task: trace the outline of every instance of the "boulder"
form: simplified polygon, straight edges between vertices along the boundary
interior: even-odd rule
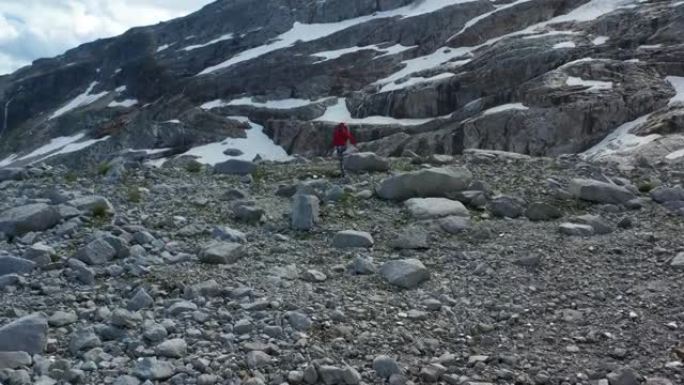
[[[303,194],[295,194],[293,198],[293,203],[291,219],[291,225],[294,230],[310,230],[314,228],[319,221],[320,201],[316,196]]]
[[[462,168],[431,168],[423,170],[395,175],[382,181],[380,185],[376,188],[376,193],[380,198],[388,200],[404,200],[415,197],[444,197],[451,193],[467,189],[472,179],[472,175],[469,170]]]
[[[430,275],[428,270],[418,259],[406,259],[402,260],[396,260],[387,262],[382,265],[379,271],[380,275],[388,282],[392,285],[407,289],[411,289],[416,287],[421,283],[429,279]]]
[[[75,207],[87,215],[97,214],[98,210],[102,212],[102,214],[111,215],[115,214],[115,209],[109,200],[101,196],[93,195],[89,196],[85,196],[74,199],[67,202],[68,205]]]
[[[10,352],[0,351],[0,370],[7,369],[17,369],[23,367],[29,367],[32,363],[32,359],[30,355],[24,351],[20,351],[16,352],[14,351]]]
[[[52,247],[45,245],[41,243],[36,243],[30,247],[22,254],[22,258],[33,262],[40,267],[48,265],[52,262],[52,257],[56,255],[55,251]]]
[[[393,239],[389,241],[389,246],[395,249],[425,249],[429,248],[428,240],[429,234],[425,229],[416,227],[417,228],[408,228],[395,235]]]
[[[591,226],[593,229],[595,234],[607,234],[611,233],[615,230],[614,226],[607,222],[606,220],[599,216],[588,214],[585,215],[577,216],[570,218],[570,222],[577,223]]]
[[[27,274],[33,271],[36,266],[34,262],[26,259],[9,256],[0,256],[0,276],[3,276],[13,274]]]
[[[471,223],[470,218],[457,216],[450,216],[441,218],[436,222],[441,230],[449,234],[457,234],[462,232],[470,227]]]
[[[236,243],[246,243],[247,239],[246,234],[238,230],[236,230],[226,226],[216,226],[212,232],[212,236],[216,239],[223,241],[231,242]]]
[[[109,244],[105,239],[97,238],[79,250],[75,255],[75,258],[89,265],[102,265],[113,259],[117,254],[116,249]]]
[[[57,210],[52,206],[42,203],[37,203],[16,207],[0,214],[0,232],[4,233],[9,236],[20,236],[29,232],[43,231],[52,228],[60,222],[61,218]]]
[[[575,179],[570,182],[569,191],[574,197],[579,199],[597,203],[622,204],[626,203],[636,198],[635,194],[626,188],[622,186],[590,179]]]
[[[43,354],[47,343],[48,321],[44,315],[36,313],[31,315],[20,318],[10,323],[0,327],[0,351],[19,351],[31,354]]]
[[[488,207],[489,211],[496,217],[503,218],[516,218],[520,217],[523,213],[524,207],[524,201],[517,198],[503,195],[494,198],[489,202]]]
[[[659,203],[663,203],[677,201],[684,201],[684,189],[680,186],[672,187],[660,186],[651,191],[650,194],[652,200]]]
[[[236,262],[245,255],[245,250],[243,246],[239,244],[230,242],[215,242],[206,247],[200,252],[199,257],[200,262],[210,264],[231,264]]]
[[[175,368],[172,363],[165,361],[158,360],[157,358],[151,357],[144,357],[138,361],[134,370],[134,375],[145,380],[164,380],[174,376]]]
[[[253,162],[244,160],[236,159],[231,159],[221,163],[216,164],[214,167],[214,173],[218,174],[239,175],[246,175],[254,173],[256,171],[257,165]]]
[[[401,370],[398,364],[395,360],[388,356],[384,355],[381,355],[374,358],[372,366],[375,371],[377,376],[381,378],[388,378],[395,374],[400,374]]]
[[[594,230],[591,226],[583,224],[569,223],[562,223],[559,227],[559,231],[561,234],[573,236],[590,236],[594,234]]]
[[[346,156],[343,161],[345,170],[353,173],[368,172],[381,172],[388,171],[390,167],[389,161],[385,158],[377,155],[371,152],[363,152],[359,153],[354,153]]]
[[[369,233],[365,232],[349,230],[341,231],[336,233],[333,239],[333,246],[337,248],[368,248],[373,246],[374,242],[373,238]]]
[[[466,207],[461,202],[452,200],[445,198],[413,198],[404,202],[405,206],[412,216],[417,219],[426,219],[439,218],[451,216],[469,217],[469,213]]]
[[[524,213],[526,217],[532,221],[546,221],[561,218],[563,214],[558,208],[554,206],[544,202],[534,202],[529,205]]]

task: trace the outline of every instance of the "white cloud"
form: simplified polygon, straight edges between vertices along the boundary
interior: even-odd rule
[[[213,0],[0,0],[0,74],[10,72],[38,58],[55,56],[80,44],[100,38],[115,36],[134,26],[148,25],[188,14],[211,2]]]

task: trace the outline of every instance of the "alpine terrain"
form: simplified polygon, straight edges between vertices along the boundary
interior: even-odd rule
[[[462,385],[684,385],[684,0],[219,0],[188,16],[89,43],[0,77],[0,385],[106,384],[275,385],[443,384]],[[333,157],[333,131],[343,121],[359,144],[339,160]]]

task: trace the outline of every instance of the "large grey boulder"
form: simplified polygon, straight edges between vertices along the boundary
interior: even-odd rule
[[[210,264],[231,264],[236,262],[245,255],[245,250],[243,246],[237,243],[227,242],[215,242],[206,247],[200,252],[199,257],[200,262]]]
[[[97,238],[76,252],[75,258],[89,265],[102,265],[113,259],[117,254],[116,249],[110,245],[110,243],[103,239]]]
[[[677,201],[684,201],[684,189],[680,186],[672,187],[660,186],[651,191],[650,194],[651,197],[655,202],[662,203]]]
[[[145,357],[138,361],[134,370],[134,375],[145,380],[164,380],[172,377],[175,371],[175,368],[173,364],[167,361],[162,361],[152,357]]]
[[[60,222],[61,218],[57,210],[52,206],[42,203],[36,203],[23,206],[15,207],[0,214],[0,232],[4,233],[9,236],[19,236],[29,232],[38,231],[43,231],[52,228]]]
[[[257,165],[250,161],[241,160],[237,159],[231,159],[221,163],[216,164],[214,167],[214,172],[218,174],[239,175],[246,175],[254,173],[256,170]]]
[[[47,344],[48,320],[44,315],[37,313],[16,320],[4,326],[0,327],[0,351],[20,351],[32,354],[42,354]]]
[[[410,289],[417,287],[421,283],[429,279],[430,278],[430,274],[427,268],[418,259],[405,259],[403,260],[396,260],[387,262],[382,265],[379,271],[380,275],[388,282],[393,285],[403,288]]]
[[[354,153],[346,156],[343,161],[345,170],[352,172],[379,172],[388,171],[390,167],[389,161],[385,158],[377,155],[371,152],[362,152],[360,153]]]
[[[115,213],[115,209],[109,200],[104,197],[95,195],[85,196],[76,198],[67,202],[68,205],[75,207],[87,215],[93,215],[98,213],[98,211],[104,214],[111,215]]]
[[[380,198],[390,200],[403,200],[415,197],[443,197],[455,192],[467,189],[472,179],[472,175],[470,171],[464,168],[431,168],[423,170],[395,175],[382,181],[380,185],[376,188],[376,193]]]
[[[52,257],[56,255],[54,248],[41,243],[37,243],[25,250],[26,251],[22,254],[22,258],[33,262],[38,266],[42,267],[47,265],[52,262]]]
[[[26,259],[9,256],[0,256],[0,276],[12,274],[27,274],[33,271],[36,266],[34,262]]]
[[[32,362],[32,358],[28,353],[24,352],[16,352],[14,351],[10,352],[0,351],[0,370],[7,369],[16,369],[22,367],[29,367]]]
[[[439,218],[451,216],[469,217],[469,213],[466,207],[461,202],[452,200],[445,198],[413,198],[406,201],[404,204],[407,209],[412,216],[417,219],[426,219]]]
[[[544,221],[556,219],[562,217],[562,213],[560,209],[550,204],[543,202],[532,202],[527,208],[525,212],[525,216],[532,221]]]
[[[333,246],[337,248],[368,248],[373,246],[374,241],[370,233],[364,232],[351,230],[339,231],[341,232],[336,233],[333,239]]]
[[[320,205],[320,201],[316,196],[303,194],[295,194],[293,198],[293,204],[291,218],[291,225],[294,230],[310,230],[314,228],[319,221]]]
[[[569,188],[569,192],[576,198],[592,202],[598,203],[621,204],[626,203],[636,198],[635,194],[626,188],[622,186],[617,185],[590,179],[573,179],[570,184]]]
[[[495,217],[504,218],[519,218],[523,213],[525,202],[517,198],[505,195],[501,195],[493,198],[487,206],[489,210]]]

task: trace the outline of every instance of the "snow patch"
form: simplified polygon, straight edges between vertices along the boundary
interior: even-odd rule
[[[318,62],[323,62],[336,59],[342,56],[364,50],[373,50],[382,53],[381,57],[393,55],[415,48],[416,46],[407,47],[400,44],[396,44],[392,46],[384,48],[380,48],[379,45],[358,46],[334,50],[318,52],[310,56],[323,58]]]
[[[646,136],[638,136],[630,133],[631,130],[641,125],[647,121],[651,114],[648,114],[630,122],[621,125],[599,143],[580,155],[586,159],[599,159],[606,156],[637,148],[653,141],[661,137],[660,135],[654,134]]]
[[[228,138],[224,141],[212,143],[193,148],[182,155],[190,155],[198,157],[197,161],[204,164],[214,165],[221,162],[231,159],[253,160],[258,155],[265,160],[282,161],[290,160],[290,157],[284,149],[273,142],[263,131],[263,126],[257,124],[250,121],[245,117],[227,117],[227,118],[243,122],[247,122],[251,127],[246,133],[247,138]],[[223,153],[226,149],[237,149],[243,152],[242,155],[234,157],[228,156]]]
[[[297,99],[291,98],[287,99],[275,100],[263,102],[255,102],[252,98],[248,97],[244,97],[242,98],[233,100],[225,104],[227,106],[251,106],[259,108],[274,109],[290,109],[302,107],[315,103],[315,101],[304,99]]]
[[[205,103],[200,106],[200,108],[206,110],[210,110],[216,108],[223,107],[227,105],[227,102],[224,101],[220,99],[216,99]]]
[[[576,48],[576,44],[572,41],[564,41],[566,42],[561,42],[556,44],[551,48],[556,49],[575,48]]]
[[[117,87],[115,90],[116,92],[121,93],[125,92],[127,90],[127,86],[125,85],[124,85]]]
[[[598,36],[592,40],[593,45],[602,45],[606,43],[609,39],[609,37],[607,36]]]
[[[16,154],[12,154],[0,161],[0,168],[5,167],[13,163],[17,156]]]
[[[125,99],[127,100],[119,101],[113,101],[107,106],[110,108],[114,108],[118,107],[129,108],[139,103],[137,99]]]
[[[158,53],[167,49],[172,45],[168,44],[164,44],[166,45],[159,46],[156,51]]]
[[[665,158],[669,160],[673,160],[678,159],[684,157],[684,149],[680,149],[680,150],[675,151],[665,156]]]
[[[190,51],[201,48],[209,46],[223,41],[230,40],[234,38],[234,34],[233,33],[229,33],[224,35],[223,35],[204,44],[192,45],[185,47],[181,50],[188,51]]]
[[[362,118],[353,118],[346,104],[346,98],[338,98],[337,103],[328,107],[323,115],[315,120],[316,121],[334,122],[335,123],[343,122],[349,124],[387,125],[403,125],[405,126],[420,125],[434,120],[438,118],[416,119],[400,119],[384,116],[373,116]]]
[[[665,79],[672,85],[676,92],[676,94],[669,102],[668,106],[680,106],[684,105],[684,77],[669,76]]]
[[[73,110],[93,103],[109,93],[109,91],[105,91],[100,93],[95,94],[91,94],[92,91],[99,82],[92,82],[85,92],[77,96],[62,107],[57,110],[53,113],[49,119],[50,120],[54,119],[67,113]]]
[[[331,23],[304,24],[296,21],[291,29],[273,39],[270,43],[246,50],[221,63],[202,70],[198,75],[203,75],[227,68],[239,63],[257,58],[280,49],[292,46],[298,42],[307,42],[320,39],[346,29],[377,19],[396,17],[409,18],[434,12],[446,7],[461,3],[469,2],[473,0],[423,0],[397,9],[379,12],[373,14]]]
[[[442,73],[431,77],[412,77],[407,80],[403,82],[397,83],[389,83],[382,87],[381,92],[387,92],[407,88],[414,85],[421,84],[426,84],[437,81],[453,77],[456,75],[452,73]]]
[[[487,18],[492,15],[502,10],[513,7],[519,4],[524,3],[531,1],[532,0],[518,0],[509,4],[501,5],[496,7],[493,11],[487,12],[472,19],[467,22],[460,31],[455,34],[448,39],[447,42],[452,40],[462,34],[466,31],[471,27],[476,24],[480,21]]]
[[[611,82],[591,80],[587,80],[577,77],[569,76],[566,81],[566,85],[571,86],[579,86],[588,87],[587,91],[592,92],[603,90],[609,90],[613,88],[613,83]]]
[[[481,114],[484,116],[491,115],[506,111],[515,110],[523,111],[525,110],[529,110],[529,108],[521,103],[510,103],[493,107],[486,110]]]
[[[98,142],[109,139],[109,136],[98,139],[92,139],[81,141],[85,136],[85,133],[79,133],[72,136],[59,137],[51,139],[50,142],[45,145],[18,159],[19,160],[31,160],[32,163],[44,160],[56,155],[71,153],[84,149]]]
[[[648,50],[649,49],[656,49],[661,48],[664,46],[661,44],[655,44],[651,45],[642,45],[637,48],[638,49]]]
[[[162,122],[162,123],[175,124],[181,124],[181,121],[177,119],[174,119],[170,120]]]

